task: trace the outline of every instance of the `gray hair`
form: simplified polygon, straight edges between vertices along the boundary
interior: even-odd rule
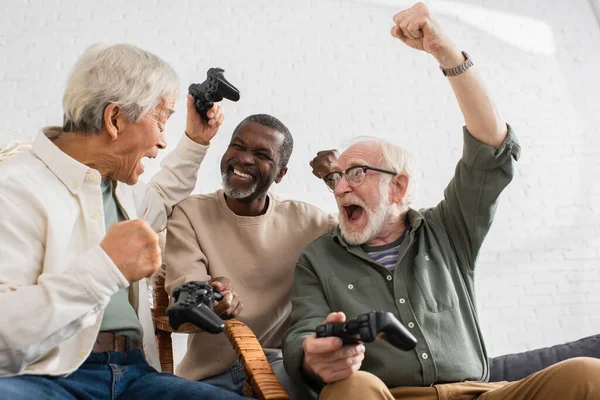
[[[408,177],[408,185],[404,199],[400,205],[402,209],[406,209],[416,200],[416,176],[415,159],[413,155],[407,150],[386,140],[377,137],[369,136],[361,136],[355,138],[348,144],[344,147],[346,148],[356,144],[369,142],[377,144],[381,149],[382,156],[377,167],[395,172],[397,174],[402,174]]]
[[[109,45],[98,43],[87,48],[77,61],[70,74],[63,98],[63,107],[64,111],[63,130],[67,132],[96,133],[102,128],[104,111],[109,104],[117,104],[130,122],[137,122],[152,109],[158,105],[165,96],[179,93],[179,81],[176,73],[170,65],[155,55],[130,44],[121,44]]]

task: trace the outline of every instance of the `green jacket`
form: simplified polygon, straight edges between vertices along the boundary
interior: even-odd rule
[[[371,310],[392,312],[418,339],[417,349],[407,352],[398,350],[382,339],[367,344],[365,358],[360,369],[380,377],[388,387],[409,386],[426,386],[436,383],[467,381],[487,381],[489,377],[487,353],[478,321],[474,285],[474,269],[481,245],[491,226],[500,193],[511,182],[514,172],[514,161],[519,158],[520,147],[509,125],[508,135],[498,150],[477,140],[464,128],[464,145],[462,159],[458,162],[454,176],[444,192],[444,199],[435,207],[407,213],[408,231],[399,251],[399,261],[393,273],[376,263],[358,246],[349,246],[343,239],[338,228],[335,232],[321,236],[306,247],[296,265],[292,303],[291,325],[284,338],[283,345],[284,363],[289,374],[298,381],[303,379],[303,341],[331,312],[343,311],[349,319]]]

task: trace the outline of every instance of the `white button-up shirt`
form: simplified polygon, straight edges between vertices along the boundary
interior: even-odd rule
[[[0,163],[0,317],[0,377],[28,374],[43,375],[64,375],[74,372],[90,354],[99,330],[105,308],[114,292],[130,285],[114,263],[100,246],[105,229],[99,172],[80,163],[62,152],[51,142],[52,129],[48,129],[37,136],[30,150],[9,161]],[[198,169],[208,148],[194,142],[184,135],[174,150],[163,159],[160,170],[148,185],[141,182],[131,187],[120,182],[115,189],[116,197],[127,219],[145,219],[157,232],[164,229],[173,206],[190,195],[196,184]],[[143,347],[147,361],[156,369],[160,369],[146,281],[140,281],[131,288],[137,295],[136,311],[144,330]]]

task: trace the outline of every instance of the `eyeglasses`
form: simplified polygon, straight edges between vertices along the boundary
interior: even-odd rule
[[[335,171],[331,172],[323,177],[323,180],[329,189],[333,192],[344,174],[346,175],[346,178],[350,186],[355,187],[359,186],[365,181],[366,171],[370,170],[374,171],[388,174],[392,175],[396,175],[396,173],[391,171],[368,166],[353,166],[343,171]]]

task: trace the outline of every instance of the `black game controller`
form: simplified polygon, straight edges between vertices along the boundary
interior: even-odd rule
[[[222,299],[223,297],[221,293],[213,289],[209,282],[192,281],[179,286],[173,293],[175,303],[167,308],[167,313],[171,327],[176,330],[182,323],[191,323],[207,332],[215,334],[223,331],[225,327],[224,321],[213,312],[213,303]]]
[[[335,336],[341,338],[344,344],[358,343],[359,341],[368,342],[373,342],[380,332],[389,343],[398,348],[405,351],[413,350],[416,346],[417,340],[396,318],[391,312],[377,312],[373,311],[359,316],[344,323],[328,323],[318,326],[315,330],[317,338],[328,337]]]
[[[224,98],[237,102],[240,98],[239,90],[226,80],[223,74],[224,70],[220,68],[210,68],[207,72],[207,79],[203,82],[199,84],[191,84],[189,87],[189,92],[194,98],[196,108],[198,112],[204,120],[208,121],[207,113],[214,103],[220,101]]]

